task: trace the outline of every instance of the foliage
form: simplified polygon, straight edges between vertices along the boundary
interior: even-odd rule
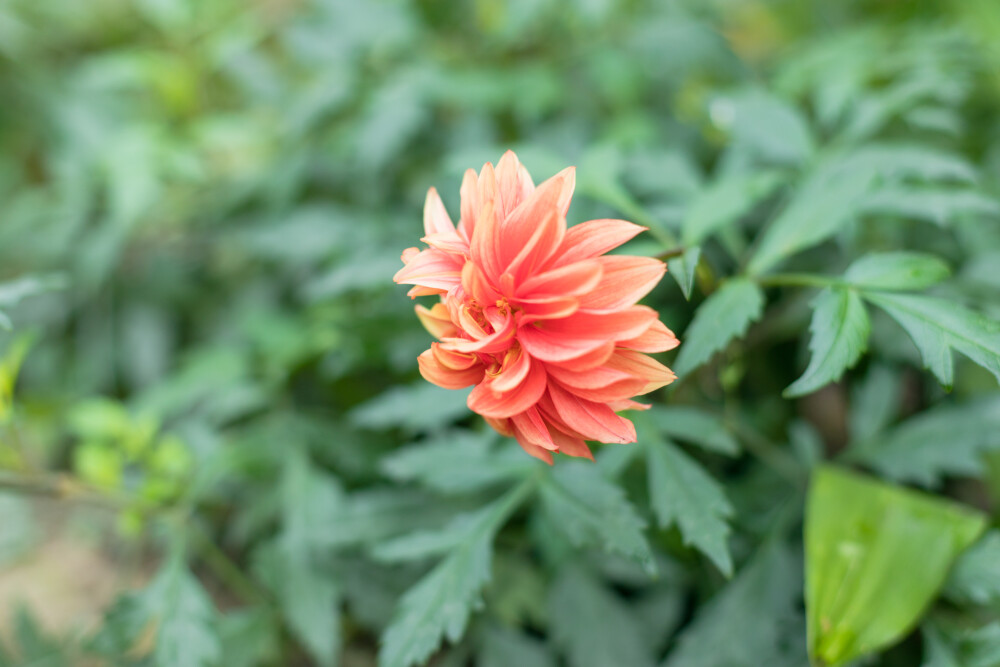
[[[1000,493],[1000,139],[994,115],[1000,95],[1000,9],[992,0],[826,3],[626,0],[442,3],[395,0],[13,0],[0,4],[0,504],[0,563],[6,568],[47,545],[50,511],[37,506],[37,495],[54,497],[68,535],[95,535],[122,588],[114,599],[93,600],[95,621],[48,628],[44,616],[0,598],[0,663],[151,665],[522,665],[805,666],[812,655],[892,667],[998,664],[1000,591],[995,529],[973,544],[969,504],[992,519]],[[624,251],[663,258],[672,277],[646,298],[683,342],[663,359],[680,377],[634,414],[640,442],[595,447],[596,463],[558,458],[550,469],[469,415],[465,391],[446,392],[420,379],[415,358],[429,344],[407,297],[391,281],[402,249],[419,238],[423,197],[433,184],[455,217],[462,172],[498,157],[508,147],[540,178],[577,164],[577,191],[568,221],[623,217],[650,228]],[[830,648],[859,624],[870,634]],[[851,466],[879,481],[845,476]],[[855,570],[842,558],[865,552]]]

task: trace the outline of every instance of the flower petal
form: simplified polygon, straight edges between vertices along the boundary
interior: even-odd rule
[[[554,407],[562,420],[571,428],[581,434],[586,438],[608,443],[624,443],[636,441],[636,434],[634,426],[630,421],[615,414],[607,405],[582,399],[567,391],[556,384],[550,384],[548,394],[551,398]]]
[[[511,274],[515,284],[522,282],[537,271],[549,259],[559,246],[566,231],[565,219],[556,211],[552,210],[536,223],[535,229],[523,244],[516,245],[517,241],[505,238],[502,259],[513,256],[506,265],[506,272]]]
[[[400,284],[410,284],[439,289],[447,290],[459,284],[461,277],[461,265],[453,256],[435,249],[429,249],[410,256],[408,263],[394,275],[393,280]]]
[[[511,421],[519,437],[522,437],[531,444],[550,450],[558,449],[549,430],[537,408],[533,407],[523,413],[511,417]]]
[[[500,392],[513,391],[525,380],[529,373],[532,361],[529,355],[522,350],[518,345],[509,349],[499,372],[492,380],[492,390]]]
[[[453,370],[440,364],[431,350],[426,350],[418,356],[418,364],[421,375],[428,381],[438,386],[448,389],[461,389],[481,382],[485,372],[485,368],[481,363],[464,370]]]
[[[530,277],[516,288],[516,298],[542,298],[548,296],[577,296],[591,292],[601,280],[602,274],[602,266],[597,260],[587,260],[565,266]]]
[[[619,341],[618,346],[642,352],[653,353],[666,351],[676,348],[680,343],[674,333],[658,320],[653,320],[648,329],[636,337]]]
[[[436,234],[454,234],[456,230],[436,189],[432,186],[428,191],[425,201],[424,210],[424,224],[425,234],[429,236]]]
[[[599,219],[578,224],[569,228],[559,251],[557,265],[563,265],[599,256],[625,243],[647,228],[624,220],[608,219]]]
[[[676,375],[672,370],[646,354],[626,349],[618,349],[605,365],[606,368],[615,370],[643,380],[645,384],[640,390],[633,392],[632,396],[645,394],[660,388],[676,380]]]
[[[660,281],[666,270],[666,264],[654,258],[613,255],[596,258],[602,267],[602,276],[600,281],[592,291],[581,297],[581,307],[589,310],[610,312],[618,310],[634,304],[651,290]]]
[[[511,417],[526,411],[534,405],[545,391],[547,378],[543,364],[531,364],[528,375],[515,389],[505,392],[497,392],[492,389],[492,383],[487,380],[477,385],[469,395],[467,403],[470,409],[484,416],[496,418]]]
[[[544,182],[514,209],[505,216],[500,229],[502,240],[501,258],[508,263],[525,247],[539,225],[550,216],[554,215],[565,231],[565,217],[575,184],[575,171],[571,166]],[[549,249],[548,255],[557,248],[562,241],[561,233],[557,243]]]
[[[480,206],[478,191],[478,177],[474,169],[467,169],[464,175],[460,190],[461,204],[461,216],[458,228],[459,234],[469,243],[472,239]]]
[[[557,447],[559,452],[570,456],[586,458],[594,460],[593,454],[583,439],[570,436],[560,432],[556,429],[551,434],[552,439]]]
[[[440,339],[445,337],[454,336],[456,333],[456,328],[451,319],[447,306],[440,302],[435,304],[429,309],[419,304],[415,306],[416,313],[420,321],[427,331],[436,338]]]

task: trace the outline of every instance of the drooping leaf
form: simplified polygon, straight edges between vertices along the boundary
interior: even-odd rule
[[[394,620],[384,632],[378,660],[380,667],[406,667],[423,663],[437,650],[443,638],[456,643],[463,635],[472,611],[481,606],[481,590],[490,577],[493,538],[511,512],[523,499],[530,487],[523,483],[479,513],[476,521],[470,523],[464,537],[438,565],[406,592],[399,605]]]
[[[686,246],[695,246],[719,229],[740,220],[784,182],[785,178],[784,173],[777,171],[756,171],[724,176],[701,191],[690,203],[682,223],[682,240]]]
[[[610,665],[626,665],[637,667],[652,667],[654,660],[631,610],[621,599],[580,566],[568,564],[561,569],[549,592],[549,618],[554,642],[563,649],[572,667],[606,667]]]
[[[894,643],[911,630],[943,584],[954,559],[978,538],[985,526],[985,518],[979,513],[950,501],[893,486],[831,466],[818,467],[812,481],[807,506],[805,530],[807,617],[810,655],[824,664],[835,667]]]
[[[541,491],[543,506],[555,525],[563,531],[576,546],[600,546],[607,551],[621,554],[637,560],[651,575],[655,570],[650,549],[643,532],[646,524],[626,498],[620,486],[604,477],[593,465],[572,461],[560,464],[544,482]]]
[[[693,622],[682,631],[673,650],[668,653],[662,667],[788,667],[801,667],[806,661],[802,620],[797,609],[801,586],[801,566],[779,541],[772,539],[765,542],[754,557],[725,588],[699,610]]]
[[[733,567],[727,541],[730,530],[727,520],[732,516],[733,510],[720,485],[698,463],[669,441],[644,431],[643,438],[647,452],[649,492],[652,506],[661,529],[677,524],[686,544],[694,546],[707,555],[723,574],[730,577]]]
[[[666,405],[664,406],[654,406],[647,414],[661,431],[667,435],[699,446],[709,451],[733,457],[739,452],[739,445],[734,437],[726,428],[721,417],[693,406]]]
[[[853,262],[844,274],[845,281],[860,288],[888,291],[913,291],[925,289],[948,278],[951,270],[944,262],[935,256],[917,252],[898,251],[883,253],[869,254]]]
[[[917,415],[890,431],[855,443],[849,453],[850,458],[870,465],[889,478],[932,486],[937,485],[943,475],[981,475],[983,468],[981,456],[984,451],[1000,447],[1000,401],[985,399],[959,405],[942,405]]]
[[[949,578],[944,591],[948,597],[959,602],[972,602],[985,605],[1000,599],[1000,532],[993,530],[984,535],[982,539],[965,552],[959,556]]]
[[[685,298],[689,300],[691,293],[698,263],[701,255],[701,249],[698,245],[686,249],[682,255],[667,261],[668,271],[673,277],[679,286]]]
[[[763,312],[764,294],[754,282],[743,278],[737,278],[726,283],[699,307],[691,324],[685,332],[674,367],[678,375],[682,377],[708,360],[717,352],[725,347],[732,339],[743,335],[751,323],[758,320]]]
[[[925,366],[930,369],[943,385],[951,387],[953,379],[953,368],[952,349],[957,350],[979,365],[988,370],[1000,381],[1000,321],[990,319],[955,302],[935,297],[881,292],[865,292],[865,298],[884,310],[905,329],[921,353]]]
[[[810,329],[812,336],[810,343],[811,356],[809,364],[802,376],[784,390],[784,395],[788,397],[801,396],[815,391],[830,383],[839,379],[846,370],[854,366],[867,348],[867,342],[870,331],[870,322],[861,297],[853,290],[827,288],[820,293],[813,302],[813,313]]]

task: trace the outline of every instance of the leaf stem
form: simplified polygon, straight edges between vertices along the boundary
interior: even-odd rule
[[[677,246],[664,251],[654,257],[662,261],[681,256],[686,252],[687,248],[683,246]]]

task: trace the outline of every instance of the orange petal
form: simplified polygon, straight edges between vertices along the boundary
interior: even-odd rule
[[[515,431],[514,434],[519,444],[524,450],[528,454],[545,462],[551,466],[553,463],[553,459],[551,454],[548,450],[533,444],[522,437],[520,432]]]
[[[534,188],[530,175],[520,162],[513,151],[507,150],[497,164],[496,175],[499,197],[502,202],[502,212],[504,218],[508,215],[523,201],[530,195]]]
[[[505,270],[511,274],[515,282],[522,282],[537,271],[553,254],[561,243],[566,230],[565,219],[553,209],[535,224],[535,228],[527,240],[522,242],[507,233],[505,227],[502,249],[502,260],[509,260]]]
[[[480,206],[478,192],[478,177],[474,169],[467,169],[464,175],[460,191],[461,201],[461,216],[458,228],[459,234],[467,241],[471,241],[473,235]]]
[[[539,225],[551,216],[555,216],[562,226],[562,233],[565,229],[565,218],[575,183],[575,169],[568,168],[544,182],[525,200],[505,217],[501,225],[503,241],[501,256],[509,263],[525,247]],[[547,248],[549,255],[557,248],[563,239],[561,234],[555,246]]]
[[[569,228],[559,252],[557,264],[562,265],[596,257],[602,255],[610,250],[623,244],[648,228],[623,220],[609,219],[601,219],[584,222]]]
[[[459,371],[453,370],[441,365],[434,356],[431,350],[426,350],[418,356],[418,364],[421,375],[428,381],[434,384],[447,389],[459,389],[480,383],[486,370],[481,364]]]
[[[450,336],[454,336],[456,332],[456,328],[451,319],[448,308],[441,302],[434,304],[430,310],[420,304],[415,307],[416,314],[426,330],[438,339]]]
[[[539,299],[519,299],[515,302],[522,308],[522,315],[520,321],[520,325],[526,325],[532,322],[545,319],[556,319],[568,317],[579,309],[579,300],[574,297],[547,297]]]
[[[602,274],[602,266],[597,260],[587,260],[569,265],[530,277],[518,286],[516,294],[517,298],[543,298],[547,296],[577,296],[591,292],[601,280]]]
[[[424,227],[426,235],[430,236],[437,234],[454,234],[456,230],[450,218],[438,193],[433,186],[428,191],[425,201],[424,212]]]
[[[439,365],[447,369],[455,371],[463,371],[481,363],[476,355],[472,354],[455,352],[444,348],[438,343],[432,343],[431,348],[432,354]]]
[[[461,265],[453,256],[434,249],[428,249],[411,256],[406,266],[396,273],[393,279],[396,283],[405,284],[413,284],[425,287],[447,290],[459,284],[461,276]]]
[[[517,436],[536,446],[551,450],[558,449],[549,430],[537,408],[533,407],[528,410],[511,418]]]
[[[621,340],[617,343],[620,347],[629,348],[637,351],[651,353],[667,351],[676,348],[680,343],[674,333],[658,320],[654,320],[645,332],[633,338]]]
[[[654,258],[613,255],[596,258],[603,268],[601,280],[592,291],[581,297],[581,307],[589,310],[614,311],[633,305],[650,291],[660,281],[666,270],[666,264]]]
[[[491,388],[495,391],[500,392],[513,391],[524,381],[529,373],[532,362],[530,356],[522,351],[520,347],[516,346],[508,350],[499,372],[492,380]]]
[[[616,349],[614,341],[608,341],[603,343],[598,347],[583,355],[562,360],[554,361],[546,361],[546,365],[547,369],[552,367],[565,368],[577,371],[583,371],[603,365],[610,357]]]
[[[478,216],[476,226],[472,236],[470,252],[471,259],[480,267],[488,280],[496,284],[502,272],[502,267],[498,253],[499,230],[495,215],[495,203],[492,199],[483,203]]]
[[[583,439],[569,436],[558,431],[554,431],[551,436],[560,453],[575,457],[587,458],[593,461],[594,459],[593,454]]]
[[[474,262],[466,262],[463,267],[461,273],[461,284],[467,295],[480,304],[487,304],[494,303],[501,298],[501,293],[495,289],[491,283],[487,279],[481,267]]]
[[[634,425],[628,420],[618,416],[606,405],[580,398],[556,384],[549,384],[549,393],[554,407],[562,420],[572,429],[582,434],[585,438],[610,443],[624,443],[637,441]]]
[[[471,410],[485,416],[496,418],[512,417],[529,409],[535,404],[544,392],[546,387],[546,375],[542,364],[531,364],[528,376],[514,389],[503,393],[493,391],[490,381],[483,382],[476,386],[470,394],[467,403]]]
[[[554,365],[546,369],[548,373],[562,384],[574,389],[592,389],[605,387],[617,382],[630,379],[634,376],[624,371],[609,367],[605,365],[579,371]]]
[[[646,384],[640,391],[636,391],[633,395],[645,394],[671,383],[677,378],[673,371],[656,360],[649,356],[632,350],[620,349],[615,352],[605,365],[606,368],[613,369],[643,380]]]

